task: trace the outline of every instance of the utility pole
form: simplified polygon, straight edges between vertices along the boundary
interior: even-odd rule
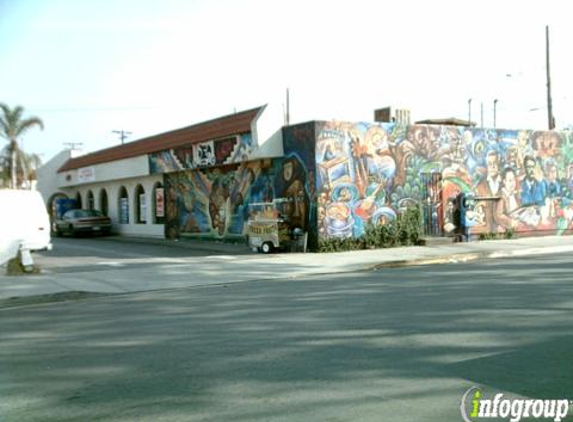
[[[471,104],[472,100],[470,97],[468,100],[468,123],[470,127],[471,125]]]
[[[552,102],[551,92],[550,69],[550,64],[549,41],[549,27],[547,24],[546,29],[546,64],[547,86],[547,98],[548,120],[548,124],[549,130],[553,130],[555,127],[555,120],[553,115]]]
[[[497,127],[496,123],[497,111],[497,105],[498,99],[494,99],[493,104],[493,128],[496,129]]]
[[[120,135],[121,143],[124,144],[124,140],[130,135],[132,134],[132,132],[121,130],[113,130],[112,132]]]

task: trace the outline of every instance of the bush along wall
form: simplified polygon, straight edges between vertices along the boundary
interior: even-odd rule
[[[353,237],[331,237],[319,240],[318,248],[318,252],[335,252],[405,246],[418,245],[422,234],[422,228],[421,213],[419,207],[409,207],[395,219],[383,225],[366,225],[363,236],[357,238]]]

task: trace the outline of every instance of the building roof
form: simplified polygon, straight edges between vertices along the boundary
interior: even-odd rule
[[[206,141],[236,134],[247,133],[251,131],[251,125],[253,121],[266,106],[261,106],[252,109],[217,118],[183,128],[167,132],[117,146],[101,150],[68,160],[63,166],[58,169],[58,173],[89,166],[147,154]]]
[[[476,126],[476,123],[471,121],[451,117],[449,118],[429,119],[418,121],[417,120],[416,124],[444,125],[449,126],[469,126],[473,127]]]

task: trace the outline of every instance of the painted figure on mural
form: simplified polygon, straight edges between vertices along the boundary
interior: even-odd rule
[[[516,161],[517,169],[521,171],[521,175],[524,175],[525,171],[523,168],[523,164],[526,156],[533,156],[534,151],[531,145],[530,136],[530,131],[522,130],[517,132],[517,157]]]
[[[490,151],[486,157],[486,176],[479,181],[476,187],[477,195],[483,197],[493,197],[498,196],[501,186],[501,177],[499,173],[500,162],[499,155],[496,151]]]
[[[486,175],[478,183],[475,190],[477,195],[477,199],[482,198],[486,198],[482,208],[484,213],[484,222],[488,229],[493,232],[497,230],[497,225],[494,217],[496,204],[492,198],[499,197],[501,186],[501,177],[499,173],[500,163],[499,154],[495,151],[491,150],[486,156]]]
[[[249,190],[255,178],[255,173],[250,167],[244,167],[237,170],[236,174],[233,178],[230,187],[230,201],[232,205],[234,211],[246,202]]]
[[[567,167],[566,179],[565,183],[565,187],[568,191],[569,195],[568,194],[569,199],[573,199],[573,163],[570,163]]]
[[[183,182],[179,184],[180,206],[180,213],[181,221],[180,228],[182,232],[191,233],[198,232],[200,231],[195,216],[196,208],[195,210],[196,203],[194,194],[191,186]]]
[[[545,166],[545,172],[546,193],[548,198],[553,199],[560,197],[562,194],[562,187],[561,183],[558,179],[558,173],[557,166],[554,160],[549,160]]]
[[[545,206],[546,190],[545,181],[536,179],[536,160],[531,156],[526,156],[524,159],[523,165],[525,172],[525,176],[521,182],[520,186],[521,196],[521,201],[523,206]]]
[[[548,201],[549,210],[548,211],[550,218],[554,218],[556,214],[556,209],[557,209],[564,190],[561,183],[558,179],[558,173],[557,166],[554,160],[550,159],[545,166],[545,185],[546,194]]]
[[[358,136],[354,137],[349,132],[350,144],[353,158],[354,168],[355,185],[361,198],[365,195],[365,191],[368,185],[369,174],[368,161],[368,147]]]
[[[308,207],[308,198],[305,188],[305,182],[306,180],[303,167],[295,157],[290,157],[283,162],[281,171],[278,176],[275,182],[277,198],[285,199],[284,210],[284,214],[288,219],[291,227],[299,227],[306,231],[306,218]]]
[[[533,142],[537,157],[543,158],[554,157],[557,155],[559,146],[561,141],[558,133],[551,131],[542,131],[538,132],[534,132],[533,137]]]
[[[337,155],[334,153],[333,149],[332,144],[328,144],[325,149],[325,151],[323,155],[323,161],[329,161],[335,158],[336,158]]]
[[[179,209],[178,202],[177,193],[175,188],[173,179],[167,177],[166,182],[166,194],[165,201],[166,211],[165,234],[168,239],[177,239],[179,236]]]
[[[264,186],[262,190],[262,202],[272,202],[275,197],[274,190],[271,179],[268,175],[265,179]]]
[[[229,189],[220,179],[216,179],[212,186],[211,194],[209,197],[209,213],[211,220],[211,226],[218,234],[220,236],[224,235],[226,229],[228,212],[228,207]]]
[[[519,222],[517,218],[515,218],[513,213],[519,208],[519,201],[517,187],[517,179],[515,170],[511,167],[506,167],[503,171],[502,177],[501,198],[496,205],[496,210],[495,219],[498,224],[506,229],[514,229],[518,226]]]

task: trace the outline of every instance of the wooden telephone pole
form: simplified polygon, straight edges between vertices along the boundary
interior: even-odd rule
[[[549,130],[553,130],[555,127],[555,120],[553,115],[552,100],[551,91],[550,68],[550,63],[549,40],[549,26],[546,26],[546,66],[547,88],[547,98],[548,120],[548,124]]]

